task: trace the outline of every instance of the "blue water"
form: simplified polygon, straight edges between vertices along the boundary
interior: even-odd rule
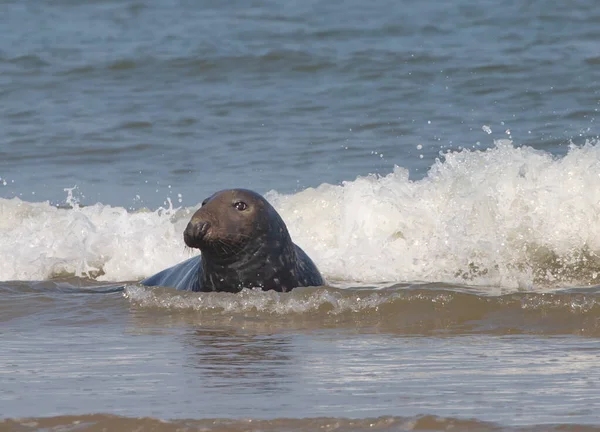
[[[528,145],[562,156],[570,139],[578,144],[599,134],[596,118],[600,99],[599,9],[592,0],[562,5],[546,1],[528,2],[494,1],[440,3],[411,1],[343,2],[192,2],[163,0],[150,2],[118,1],[2,2],[0,18],[0,175],[7,184],[0,189],[2,197],[20,196],[29,201],[65,202],[64,188],[76,186],[81,202],[156,208],[168,197],[193,206],[215,190],[240,184],[263,193],[272,189],[286,194],[325,183],[337,184],[370,173],[389,174],[395,164],[410,169],[411,178],[422,178],[442,150],[465,148],[487,148],[498,138],[512,138],[516,145]]]
[[[334,417],[341,430],[358,430],[343,418],[359,418],[367,430],[373,416],[394,416],[413,425],[419,416],[443,416],[451,428],[455,421],[496,422],[499,429],[519,425],[543,431],[548,424],[597,425],[597,314],[600,307],[600,125],[600,9],[597,2],[503,1],[275,1],[0,0],[0,365],[0,418],[25,417],[20,427],[32,430],[55,422],[89,421],[55,416],[93,414],[126,416],[114,429],[143,428],[143,416],[164,419],[250,418],[272,420],[277,430],[299,429],[281,416],[309,419],[298,428],[310,430],[312,417]],[[292,236],[335,287],[310,288],[285,294],[248,292],[229,297],[216,292],[203,297],[128,284],[123,294],[105,286],[139,280],[191,256],[180,237],[193,209],[214,191],[230,187],[247,187],[267,196],[286,222]],[[211,430],[229,430],[229,423],[214,422]],[[46,424],[31,417],[51,417]]]

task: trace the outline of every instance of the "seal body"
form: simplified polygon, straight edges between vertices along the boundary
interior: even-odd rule
[[[284,292],[300,286],[323,286],[324,281],[317,267],[304,251],[292,242],[286,226],[278,213],[260,194],[244,189],[233,189],[218,192],[205,200],[200,208],[192,217],[184,232],[184,240],[187,246],[201,250],[201,256],[194,257],[143,280],[141,284],[148,286],[168,286],[181,290],[238,292],[245,288],[259,287],[265,290],[274,290]]]

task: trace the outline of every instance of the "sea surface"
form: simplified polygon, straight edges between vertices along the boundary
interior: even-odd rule
[[[596,1],[376,1],[95,0],[0,0],[0,431],[337,431],[466,430],[497,431],[600,430],[600,8]],[[294,241],[311,256],[327,280],[327,286],[296,289],[291,292],[192,293],[138,285],[139,280],[198,253],[184,246],[182,232],[192,213],[209,194],[228,187],[247,187],[265,195],[285,220]]]

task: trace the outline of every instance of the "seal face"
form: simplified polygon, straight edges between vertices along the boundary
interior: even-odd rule
[[[278,213],[262,196],[252,191],[243,189],[234,189],[217,192],[202,202],[202,206],[192,217],[185,230],[183,237],[187,246],[201,250],[201,257],[195,257],[141,281],[144,286],[169,286],[184,290],[238,292],[244,288],[260,287],[264,290],[273,290],[285,292],[299,286],[319,286],[324,284],[323,278],[316,266],[304,251],[292,242],[286,226]]]

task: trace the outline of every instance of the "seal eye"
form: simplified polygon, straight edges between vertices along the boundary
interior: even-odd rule
[[[204,200],[201,204],[201,206],[203,206],[207,204],[208,200],[208,198]]]
[[[237,201],[239,202],[235,202],[233,205],[237,210],[242,211],[246,210],[248,207],[248,206],[245,202],[241,201]]]

